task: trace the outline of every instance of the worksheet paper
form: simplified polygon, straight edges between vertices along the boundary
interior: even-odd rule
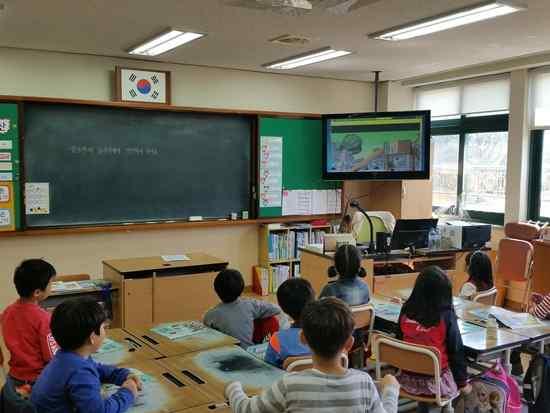
[[[259,178],[260,182],[259,194],[260,202],[260,208],[273,207],[281,207],[282,201],[283,160],[283,137],[263,136],[260,139],[260,174]]]
[[[287,190],[283,191],[283,202],[282,212],[283,216],[294,215],[312,215],[337,214],[341,212],[341,189],[336,190]]]
[[[49,183],[25,183],[25,203],[26,215],[46,215],[50,213],[50,192]]]

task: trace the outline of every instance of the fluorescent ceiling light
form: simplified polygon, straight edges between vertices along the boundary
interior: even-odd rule
[[[473,23],[509,14],[526,9],[526,6],[507,0],[493,0],[480,3],[474,5],[417,21],[368,35],[369,38],[385,40],[404,40]]]
[[[351,51],[339,50],[335,50],[329,47],[309,52],[282,60],[263,65],[263,67],[270,69],[275,69],[286,70],[298,67],[312,64],[336,58],[351,54]]]
[[[190,32],[184,32],[176,30],[170,30],[170,31],[163,33],[144,43],[130,50],[128,53],[133,54],[147,56],[156,56],[197,39],[204,37],[206,34],[202,34]]]

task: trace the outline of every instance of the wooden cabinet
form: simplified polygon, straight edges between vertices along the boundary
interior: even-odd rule
[[[114,308],[113,327],[126,327],[188,319],[200,319],[205,311],[217,303],[218,299],[213,288],[213,281],[216,274],[229,265],[227,261],[201,253],[189,253],[189,261],[180,261],[166,262],[160,257],[151,257],[109,260],[103,262],[103,277],[113,283],[119,290],[120,303]]]
[[[140,325],[153,322],[153,300],[151,299],[153,292],[153,278],[135,279],[128,279],[124,280],[124,306],[123,310],[124,314],[125,326],[132,325]]]

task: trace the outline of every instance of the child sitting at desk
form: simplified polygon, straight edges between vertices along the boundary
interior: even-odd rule
[[[277,291],[277,300],[283,312],[290,316],[293,321],[291,328],[285,330],[281,330],[272,335],[265,356],[265,361],[278,367],[282,368],[284,360],[289,357],[296,356],[304,356],[312,354],[310,348],[303,344],[300,339],[301,329],[301,318],[304,307],[316,298],[310,283],[306,280],[301,278],[292,278],[283,282],[279,287]]]
[[[239,382],[234,382],[227,385],[225,391],[233,411],[237,413],[273,413],[277,412],[316,413],[330,412],[347,413],[357,412],[374,413],[396,413],[398,405],[399,385],[393,376],[386,376],[382,381],[382,401],[372,379],[367,373],[343,367],[341,361],[341,354],[349,351],[353,345],[353,334],[354,323],[350,309],[343,301],[335,298],[326,298],[310,302],[303,311],[302,318],[303,329],[302,338],[313,351],[313,369],[287,374],[273,384],[271,388],[258,396],[248,399]]]
[[[330,267],[328,271],[329,277],[340,276],[337,281],[327,284],[320,293],[320,297],[335,297],[342,300],[351,306],[355,306],[369,303],[370,297],[370,292],[367,284],[360,279],[366,277],[366,272],[361,266],[361,254],[357,248],[352,245],[346,244],[339,247],[336,252],[334,258],[334,266]]]
[[[464,350],[461,336],[453,306],[452,286],[448,277],[439,267],[431,266],[423,270],[418,277],[411,295],[402,308],[398,324],[397,338],[410,343],[434,347],[438,349],[441,355],[441,395],[446,398],[457,393],[457,386],[468,391],[467,382],[467,370]],[[426,376],[402,371],[397,378],[403,389],[408,393],[419,396],[433,396],[435,392],[435,381],[433,376]]]
[[[530,300],[529,309],[528,308],[529,313],[538,318],[542,320],[550,319],[550,293],[545,296],[537,293],[533,293]]]
[[[1,319],[2,333],[6,345],[11,355],[9,363],[9,376],[16,388],[25,384],[33,384],[47,363],[52,359],[58,348],[50,330],[50,323],[51,315],[39,306],[40,302],[46,299],[50,293],[52,281],[56,274],[54,267],[43,259],[29,259],[24,261],[16,268],[14,276],[14,283],[18,294],[20,298],[5,309]]]
[[[492,264],[488,255],[481,251],[476,251],[471,253],[466,257],[467,271],[469,278],[467,282],[463,285],[459,294],[460,297],[471,300],[477,295],[493,288],[494,284],[493,277]]]
[[[130,370],[98,364],[89,357],[100,348],[106,334],[105,329],[106,315],[100,304],[91,299],[82,298],[65,301],[54,310],[51,323],[52,332],[61,349],[43,371],[33,388],[31,399],[39,413],[70,413],[76,411],[80,413],[123,413],[131,407],[141,385],[139,378],[130,374]],[[101,383],[110,383],[122,386],[115,394],[104,400],[101,394]]]
[[[255,320],[267,319],[280,314],[280,308],[267,302],[251,299],[241,299],[240,297],[244,289],[244,281],[240,272],[233,269],[225,269],[216,276],[214,283],[214,288],[218,296],[222,302],[208,311],[205,315],[203,320],[204,324],[231,336],[239,340],[241,347],[246,348],[254,344],[253,340],[254,332],[254,324]]]

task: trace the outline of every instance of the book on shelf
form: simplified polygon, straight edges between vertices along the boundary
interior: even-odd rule
[[[269,269],[264,267],[258,266],[253,266],[253,280],[252,288],[255,293],[262,296],[266,296],[269,294],[270,280],[270,273]]]
[[[272,265],[270,268],[270,288],[269,293],[276,293],[280,285],[286,280],[290,278],[290,265],[285,264],[283,265]]]
[[[268,257],[270,261],[287,260],[291,258],[290,253],[293,247],[295,236],[293,231],[289,233],[270,233],[268,241]]]

